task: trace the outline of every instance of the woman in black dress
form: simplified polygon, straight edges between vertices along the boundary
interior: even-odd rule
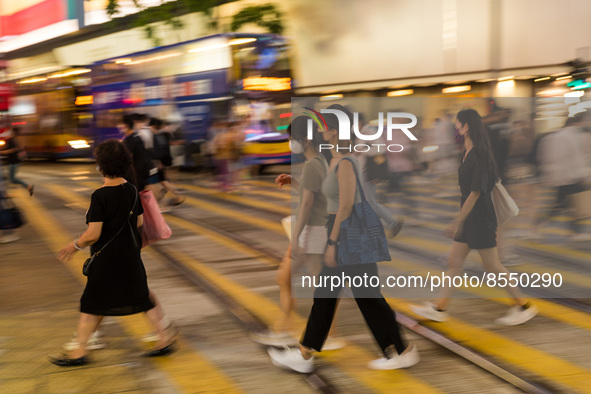
[[[454,240],[448,259],[448,270],[445,275],[452,277],[462,275],[463,265],[471,249],[477,250],[487,273],[504,274],[509,278],[509,271],[501,264],[496,241],[497,221],[491,194],[498,178],[495,163],[487,134],[479,114],[474,109],[464,109],[457,114],[455,125],[459,133],[464,139],[465,150],[462,162],[458,170],[458,180],[461,192],[461,208],[459,213],[446,230],[446,235]],[[517,287],[506,286],[516,305],[510,309],[507,315],[495,321],[498,325],[516,325],[524,323],[537,315],[537,308],[524,300],[522,293]],[[444,286],[440,296],[434,304],[428,303],[422,306],[412,306],[411,308],[415,313],[435,321],[444,321],[448,319],[447,308],[453,288]]]
[[[88,228],[78,239],[70,243],[58,253],[58,258],[62,261],[68,261],[74,252],[91,245],[91,254],[95,253],[111,240],[96,258],[90,267],[87,283],[81,298],[80,310],[81,314],[77,331],[77,346],[64,355],[50,358],[51,363],[61,366],[76,366],[88,363],[86,345],[90,336],[98,327],[104,316],[121,316],[144,312],[159,335],[159,342],[156,348],[145,355],[150,356],[158,356],[168,354],[173,351],[173,341],[160,320],[161,316],[150,297],[145,269],[140,255],[141,239],[138,229],[143,223],[143,209],[135,187],[125,180],[131,164],[130,153],[120,141],[110,140],[99,145],[95,152],[99,171],[104,177],[104,185],[92,194],[90,207],[86,216]]]

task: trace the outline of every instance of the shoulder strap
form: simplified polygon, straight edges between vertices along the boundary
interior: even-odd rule
[[[351,162],[356,177],[356,181],[357,187],[359,190],[362,201],[366,201],[366,198],[359,177],[355,163],[355,162],[352,158],[348,157],[345,157],[340,161],[345,160]],[[335,170],[337,173],[337,178],[338,176],[338,165],[340,165],[340,162],[339,162],[336,169]]]
[[[133,215],[134,210],[137,203],[138,193],[136,188],[133,184],[129,183],[133,188],[135,192],[134,194],[135,194],[134,202],[129,213],[127,218],[125,222],[119,229],[115,235],[98,251],[94,253],[94,255],[98,255],[109,244],[118,236],[126,225],[127,224],[129,224],[129,220]],[[138,242],[135,239],[134,240],[134,242]]]

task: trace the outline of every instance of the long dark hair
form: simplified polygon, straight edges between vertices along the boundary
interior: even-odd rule
[[[481,116],[473,109],[465,109],[458,112],[456,119],[463,125],[468,124],[468,134],[473,144],[477,159],[486,168],[495,174],[495,180],[498,176],[496,164],[492,150],[486,126],[483,124]]]

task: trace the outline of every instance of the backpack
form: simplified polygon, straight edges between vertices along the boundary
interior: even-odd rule
[[[169,143],[167,136],[162,133],[157,133],[159,134],[154,134],[154,145],[152,155],[153,160],[159,160],[165,166],[169,166],[172,164],[172,160]]]

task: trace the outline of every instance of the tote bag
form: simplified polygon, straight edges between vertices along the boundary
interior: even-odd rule
[[[353,204],[351,215],[341,223],[340,230],[338,250],[338,266],[345,266],[376,263],[382,261],[390,261],[391,259],[388,248],[388,244],[382,222],[366,199],[357,171],[354,165],[353,166],[356,178],[356,182],[361,198],[361,202]],[[348,158],[343,158],[347,160],[354,162]]]
[[[142,248],[160,240],[167,239],[171,236],[172,232],[160,211],[159,206],[153,193],[151,190],[144,190],[139,193],[144,212],[143,217],[143,226],[141,231],[142,243]]]
[[[499,180],[496,184],[492,191],[491,195],[497,219],[497,225],[500,227],[510,219],[518,215],[519,209],[517,205]]]

